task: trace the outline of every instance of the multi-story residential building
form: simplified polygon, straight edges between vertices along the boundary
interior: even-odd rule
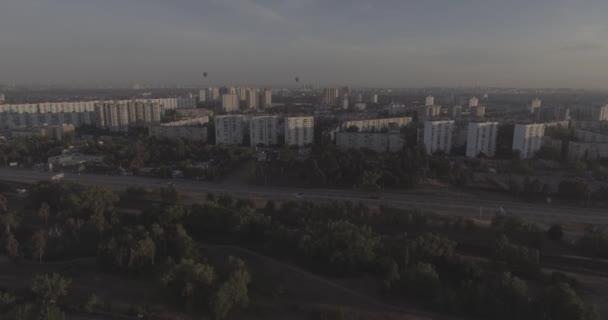
[[[469,99],[469,105],[468,103],[469,108],[473,108],[479,106],[479,99],[477,97],[473,97]]]
[[[127,101],[106,102],[95,104],[95,115],[96,125],[101,128],[111,129],[109,131],[128,131],[129,126],[134,125],[144,125],[160,123],[163,110],[163,106],[155,103],[143,102],[139,100]]]
[[[336,105],[339,94],[339,90],[336,88],[325,88],[324,91],[323,99],[323,103],[326,105]]]
[[[608,143],[608,133],[601,133],[593,131],[580,129],[575,129],[575,137],[581,141],[583,142],[598,143]]]
[[[272,90],[270,89],[263,89],[260,95],[260,108],[268,108],[272,107]]]
[[[207,101],[207,91],[203,89],[202,88],[199,92],[199,97],[198,95],[199,101],[199,102],[203,103]]]
[[[378,131],[387,129],[392,128],[401,128],[409,125],[412,121],[412,117],[394,117],[392,118],[364,119],[365,120],[352,120],[344,122],[341,127],[343,131],[344,130],[355,127],[360,131]]]
[[[253,89],[251,89],[246,87],[238,87],[237,90],[236,88],[239,99],[239,100],[244,102],[248,100],[248,92]]]
[[[535,113],[540,109],[542,105],[542,101],[538,98],[536,98],[532,100],[529,105],[529,109],[530,113]]]
[[[435,152],[442,151],[446,153],[450,153],[452,146],[452,140],[454,128],[454,120],[443,120],[441,121],[425,121],[423,137],[423,143],[425,147],[427,154],[434,154]]]
[[[403,149],[405,141],[402,135],[398,132],[375,133],[373,132],[340,132],[336,133],[336,145],[341,149],[368,149],[377,152],[397,152]]]
[[[425,99],[425,106],[429,107],[430,106],[434,106],[435,104],[435,100],[434,96],[427,96]]]
[[[577,120],[600,121],[608,121],[608,104],[601,106],[586,106],[580,107],[580,106],[575,109],[575,115]]]
[[[372,104],[377,104],[378,102],[378,95],[376,94],[370,94],[369,97],[368,102]]]
[[[496,146],[496,141],[499,122],[470,122],[468,126],[467,140],[466,157],[476,157],[482,154],[491,157],[495,156]]]
[[[269,146],[277,145],[279,142],[279,127],[280,120],[278,116],[256,116],[251,118],[249,123],[250,133],[250,146],[256,146],[260,145]]]
[[[536,153],[542,146],[546,125],[542,123],[540,124],[516,124],[514,131],[512,149],[514,151],[518,151],[521,159],[526,159],[534,157]]]
[[[442,108],[443,107],[434,105],[429,105],[431,106],[421,106],[417,108],[417,114],[420,120],[422,120],[440,116],[441,114]]]
[[[206,95],[209,101],[216,102],[220,100],[220,97],[219,88],[215,87],[209,87],[207,90],[207,95]]]
[[[573,160],[595,160],[608,159],[608,143],[579,142],[570,141],[568,148],[568,157]]]
[[[225,112],[234,112],[239,110],[239,100],[238,95],[234,94],[222,94],[221,98],[222,100],[222,110]]]
[[[220,116],[215,116],[215,124],[216,144],[219,145],[225,144],[228,145],[241,145],[243,142],[244,134],[248,119],[243,115],[224,115]]]
[[[247,109],[257,109],[258,107],[258,94],[256,89],[247,89],[245,93],[246,96],[245,103]]]
[[[485,106],[481,105],[477,105],[477,106],[470,108],[470,110],[471,116],[479,118],[481,118],[485,117],[485,112],[486,110]]]
[[[208,129],[206,126],[196,125],[174,125],[170,126],[164,125],[157,125],[149,127],[149,136],[154,137],[160,138],[175,139],[181,139],[202,142],[207,142],[208,136]]]
[[[353,106],[355,110],[357,110],[361,111],[366,109],[367,108],[367,104],[363,102],[358,102],[353,105]]]
[[[0,104],[4,104],[5,100],[5,96],[4,94],[0,94]]]
[[[284,130],[285,144],[289,146],[304,146],[312,144],[314,140],[314,117],[310,116],[299,116],[297,117],[286,117],[284,121]]]
[[[458,105],[454,105],[450,108],[449,113],[449,117],[453,119],[458,119],[462,117],[462,110],[463,110],[462,106]]]

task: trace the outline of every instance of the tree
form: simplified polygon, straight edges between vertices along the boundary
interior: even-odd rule
[[[41,303],[44,306],[57,304],[59,300],[67,295],[71,282],[71,280],[65,278],[58,274],[54,273],[53,274],[35,275],[31,283],[31,289],[34,294]]]
[[[407,248],[412,262],[435,262],[441,259],[452,258],[456,244],[456,243],[446,238],[433,234],[428,234],[428,233],[417,237],[412,242],[408,244]]]
[[[39,217],[44,220],[46,226],[47,224],[48,226],[48,220],[50,213],[50,207],[48,203],[47,202],[43,202],[40,207],[38,213]]]
[[[3,214],[7,212],[8,210],[8,201],[1,193],[0,196],[0,214]]]
[[[199,302],[209,300],[212,294],[213,286],[216,279],[215,271],[213,267],[207,264],[199,263],[190,259],[183,259],[177,264],[171,265],[166,273],[161,277],[161,282],[171,297],[181,304],[192,307],[200,306]]]
[[[156,244],[148,231],[142,225],[134,228],[124,228],[121,234],[112,237],[103,242],[99,247],[99,257],[102,263],[114,269],[125,272],[136,272],[145,271],[155,264],[156,254]]]
[[[594,320],[599,318],[594,308],[590,305],[584,302],[572,288],[567,283],[561,283],[559,284],[545,289],[541,294],[539,298],[539,319],[564,320]]]
[[[45,253],[47,244],[47,236],[45,231],[43,230],[37,230],[33,235],[31,240],[32,244],[32,257],[37,258],[38,258],[39,262],[42,262],[42,258]]]
[[[232,270],[227,280],[222,284],[221,284],[210,303],[210,308],[215,319],[224,319],[234,306],[246,307],[249,303],[248,290],[248,286],[251,280],[249,273],[244,262],[240,259],[230,256],[228,259],[229,268]]]
[[[21,218],[18,214],[11,210],[8,210],[1,214],[0,215],[0,225],[4,228],[4,232],[7,233],[11,233],[13,229],[18,227],[20,223],[20,218]]]
[[[5,251],[10,258],[14,260],[15,259],[20,256],[19,255],[20,251],[19,250],[19,243],[18,241],[12,233],[5,233],[4,238],[4,245]]]

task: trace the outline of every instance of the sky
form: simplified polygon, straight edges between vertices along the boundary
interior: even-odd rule
[[[177,0],[0,0],[0,84],[65,84],[72,85],[147,84],[249,84],[294,85],[296,75],[305,83],[332,85],[409,87],[458,86],[608,88],[608,1],[602,0]]]

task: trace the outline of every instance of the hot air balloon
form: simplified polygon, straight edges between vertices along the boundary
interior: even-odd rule
[[[206,79],[208,75],[208,73],[206,72],[204,72],[203,75]]]

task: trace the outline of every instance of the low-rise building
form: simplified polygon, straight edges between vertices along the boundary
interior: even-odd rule
[[[405,140],[398,130],[395,132],[388,132],[384,133],[374,132],[340,132],[336,133],[336,145],[341,149],[368,149],[377,152],[397,152],[402,150],[405,144]]]
[[[363,119],[364,120],[352,120],[346,121],[342,124],[341,129],[346,130],[352,128],[356,128],[360,131],[366,132],[375,131],[379,131],[388,129],[393,128],[402,128],[408,125],[412,122],[412,117],[393,117],[391,118]]]

